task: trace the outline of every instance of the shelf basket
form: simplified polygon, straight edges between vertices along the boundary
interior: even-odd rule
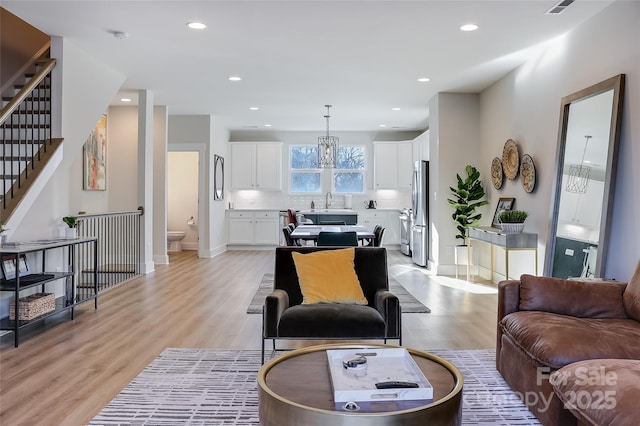
[[[55,310],[55,295],[52,293],[36,293],[19,299],[19,312],[18,321],[28,321]],[[15,320],[15,303],[11,302],[10,307],[9,320]]]

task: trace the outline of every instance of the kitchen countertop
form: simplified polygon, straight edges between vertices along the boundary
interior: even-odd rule
[[[374,212],[378,211],[385,212],[390,211],[399,212],[402,210],[398,208],[387,208],[365,209],[367,208],[359,209],[349,209],[331,208],[329,209],[315,209],[297,210],[298,213],[305,214],[357,214],[365,212]],[[287,209],[267,208],[235,208],[233,209],[225,209],[228,211],[245,211],[249,212],[254,211],[287,211]]]

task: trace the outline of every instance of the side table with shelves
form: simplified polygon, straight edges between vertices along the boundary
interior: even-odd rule
[[[97,238],[93,237],[84,238],[27,242],[0,247],[0,261],[15,262],[15,271],[12,277],[0,280],[0,292],[12,292],[14,296],[12,302],[15,314],[14,320],[7,317],[0,320],[0,330],[14,331],[14,345],[18,348],[20,330],[30,325],[43,322],[46,318],[64,311],[69,311],[73,321],[75,306],[94,299],[94,308],[98,308],[97,249]],[[22,292],[29,289],[39,289],[39,293],[46,293],[47,287],[56,284],[60,280],[66,280],[63,295],[55,299],[55,309],[28,320],[19,320],[21,306],[19,301]],[[84,282],[82,287],[90,291],[80,293],[76,291],[78,280],[78,252],[81,245],[93,265],[91,272],[93,283],[88,286]],[[47,256],[54,250],[62,250],[62,258],[66,260],[66,266],[54,272],[47,271]],[[21,259],[26,259],[27,255],[36,256],[40,252],[41,264],[38,272],[24,271],[26,264],[21,265]],[[26,276],[22,272],[29,272]]]

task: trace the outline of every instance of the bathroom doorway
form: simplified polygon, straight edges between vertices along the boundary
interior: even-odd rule
[[[202,202],[204,186],[203,182],[204,176],[204,145],[196,144],[169,144],[167,156],[167,231],[185,232],[185,236],[181,242],[182,250],[198,250],[200,255],[203,237],[204,227],[201,222],[204,217]]]

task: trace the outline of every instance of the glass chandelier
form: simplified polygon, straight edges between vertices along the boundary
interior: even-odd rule
[[[323,116],[326,118],[326,136],[322,136],[318,137],[318,166],[321,168],[335,168],[336,164],[339,142],[339,138],[334,136],[329,136],[329,110],[332,105],[324,105],[327,109],[327,115]]]
[[[573,165],[569,167],[567,184],[565,188],[567,192],[582,194],[587,192],[588,185],[591,167],[583,165],[589,139],[593,137],[589,135],[585,135],[585,145],[582,157],[582,162],[578,165]]]

